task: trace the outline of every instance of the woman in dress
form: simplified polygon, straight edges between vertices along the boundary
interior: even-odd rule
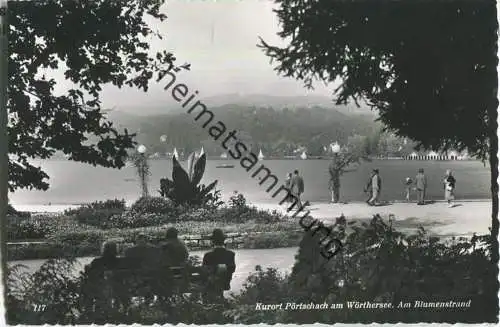
[[[456,180],[452,174],[451,170],[448,169],[446,172],[446,175],[443,181],[445,189],[445,199],[448,203],[449,207],[451,208],[453,207],[454,193],[455,188],[456,184]]]
[[[292,182],[292,173],[288,173],[286,177],[285,183],[285,188],[290,192],[291,192]],[[286,200],[285,198],[285,203],[288,202],[292,202],[292,198],[287,196]]]

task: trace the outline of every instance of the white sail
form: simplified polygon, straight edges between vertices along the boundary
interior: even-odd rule
[[[176,159],[180,159],[179,158],[178,152],[176,148],[175,147],[173,153],[173,157],[175,157]]]
[[[260,150],[258,155],[258,159],[261,160],[265,159],[264,158],[264,156],[261,149]]]
[[[306,151],[302,152],[301,156],[300,154],[301,159],[305,160],[306,158],[307,160],[307,154],[304,152]]]
[[[227,159],[228,157],[227,153],[222,153],[220,157],[223,159]]]
[[[204,150],[203,146],[202,146],[200,151],[198,155],[200,157],[204,154]]]

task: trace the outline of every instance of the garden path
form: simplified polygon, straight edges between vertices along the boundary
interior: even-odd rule
[[[307,207],[311,216],[320,220],[329,222],[343,214],[348,220],[353,219],[369,219],[378,213],[384,218],[388,218],[392,213],[396,222],[395,227],[401,230],[415,230],[420,224],[433,235],[440,236],[470,236],[474,233],[481,234],[490,234],[488,229],[491,225],[492,202],[485,200],[470,200],[468,201],[456,201],[454,208],[449,208],[446,202],[440,201],[420,206],[415,203],[398,202],[376,207],[370,206],[363,202],[355,202],[344,204],[336,204],[316,202]],[[259,208],[267,210],[276,210],[286,215],[287,206],[276,204],[252,204]],[[302,217],[305,213],[299,213],[298,217]],[[294,215],[292,212],[287,215]]]

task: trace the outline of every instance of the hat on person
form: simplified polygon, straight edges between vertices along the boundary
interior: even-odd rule
[[[377,169],[373,169],[373,172],[378,173],[379,173],[379,170]]]
[[[214,243],[219,244],[223,244],[225,240],[225,236],[222,230],[220,229],[214,229],[210,238]]]
[[[178,231],[175,227],[171,227],[167,229],[166,234],[166,238],[169,239],[176,239],[178,236]]]

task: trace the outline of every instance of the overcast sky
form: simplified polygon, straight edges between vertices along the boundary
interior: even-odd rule
[[[191,90],[199,89],[199,98],[229,93],[281,95],[329,95],[329,90],[320,84],[314,91],[306,90],[301,83],[292,79],[278,76],[261,49],[256,47],[259,36],[272,44],[283,44],[276,34],[278,30],[278,20],[272,9],[274,3],[269,0],[204,0],[174,0],[164,5],[162,10],[169,17],[163,23],[155,22],[154,26],[166,36],[162,41],[150,42],[153,49],[165,49],[173,52],[178,59],[177,63],[191,62],[191,71],[183,72],[181,80],[185,82]],[[146,93],[126,87],[122,90],[112,87],[104,87],[102,94],[103,104],[107,107],[115,106],[121,110],[138,105],[159,105],[166,102],[174,103],[160,85],[155,85]],[[64,85],[60,84],[61,91]]]

